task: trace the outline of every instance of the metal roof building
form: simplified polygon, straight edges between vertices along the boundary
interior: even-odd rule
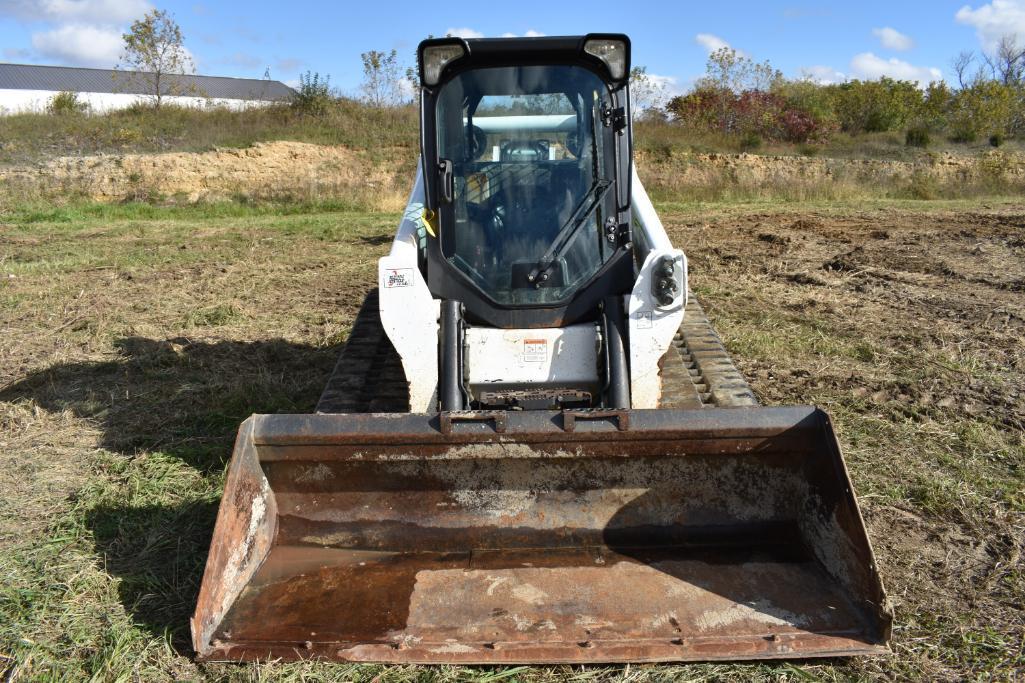
[[[0,63],[0,110],[14,111],[39,108],[38,103],[58,92],[69,91],[87,95],[84,99],[97,111],[126,106],[153,94],[153,75],[145,72],[87,68]],[[280,81],[261,79],[249,79],[195,75],[176,75],[166,74],[161,77],[161,95],[181,104],[199,104],[212,102],[216,104],[249,103],[266,103],[290,99],[295,91]]]

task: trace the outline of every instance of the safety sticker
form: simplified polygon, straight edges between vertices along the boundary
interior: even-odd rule
[[[525,339],[523,345],[522,362],[546,362],[548,357],[548,343],[546,339]]]
[[[401,269],[390,269],[386,270],[384,278],[384,288],[413,287],[413,268],[403,268]]]
[[[651,311],[640,311],[637,316],[637,323],[636,325],[637,329],[653,329],[653,320]]]

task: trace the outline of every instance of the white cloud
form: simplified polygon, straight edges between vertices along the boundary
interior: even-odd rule
[[[994,0],[975,9],[965,4],[955,15],[956,22],[975,27],[977,36],[984,50],[990,52],[994,51],[1001,38],[1008,35],[1025,38],[1025,0]]]
[[[118,30],[82,24],[68,24],[49,31],[32,34],[32,45],[38,54],[44,57],[72,65],[111,68],[117,63],[123,47],[122,35]]]
[[[485,37],[483,33],[474,29],[466,27],[458,27],[456,28],[450,28],[446,29],[445,34],[447,36],[455,36],[470,39]]]
[[[802,68],[801,71],[802,77],[809,79],[821,85],[829,85],[844,82],[847,78],[845,74],[831,67],[822,65],[813,65],[813,66]]]
[[[856,54],[852,59],[850,65],[850,70],[853,76],[865,80],[873,80],[885,76],[900,80],[916,81],[922,88],[931,81],[942,80],[942,73],[940,69],[933,67],[920,67],[895,58],[886,59],[877,56],[870,52]]]
[[[678,78],[671,76],[666,76],[650,73],[646,73],[646,78],[656,87],[669,93],[678,94],[679,90]]]
[[[715,35],[707,33],[700,33],[695,36],[695,41],[710,53],[723,48],[727,48],[732,47],[725,40]]]
[[[154,7],[149,0],[0,0],[0,16],[8,16],[24,22],[39,22],[45,25],[31,34],[33,57],[79,66],[113,67],[117,62],[123,47],[122,35],[128,23],[141,17]]]
[[[139,18],[154,6],[147,0],[0,0],[0,14],[27,20],[48,21],[67,23],[75,22],[108,25],[118,24]]]
[[[523,32],[522,37],[543,37],[547,35],[545,33],[537,31],[533,29],[528,29],[524,34]],[[521,34],[510,32],[506,32],[500,35],[500,37],[505,38],[512,38],[521,37]]]
[[[882,46],[888,49],[899,51],[905,51],[914,47],[914,42],[911,37],[898,31],[892,27],[872,28],[872,33],[878,38]]]
[[[417,87],[415,83],[405,78],[400,78],[397,84],[400,99],[404,102],[414,101],[417,95]]]

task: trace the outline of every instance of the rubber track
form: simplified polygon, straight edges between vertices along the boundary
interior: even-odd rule
[[[408,386],[399,357],[380,323],[378,291],[374,288],[366,296],[341,355],[317,405],[316,413],[408,412],[409,408]],[[660,362],[663,385],[662,408],[688,408],[744,406],[757,405],[757,400],[746,381],[733,364],[726,350],[696,298],[690,294],[684,320],[669,349]]]
[[[325,413],[409,412],[408,388],[400,358],[386,334],[380,322],[378,291],[376,287],[368,293],[357,315],[347,341],[317,405],[316,413]]]
[[[707,406],[730,407],[758,405],[758,401],[746,380],[736,368],[722,342],[695,296],[690,292],[683,321],[669,349],[661,361],[662,368],[663,390],[660,408],[699,408]]]

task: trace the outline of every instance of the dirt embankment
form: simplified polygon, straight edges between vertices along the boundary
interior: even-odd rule
[[[975,182],[984,179],[1025,182],[1025,159],[1022,155],[994,150],[976,157],[962,156],[945,153],[929,154],[917,161],[901,161],[870,159],[843,159],[794,156],[768,156],[748,154],[700,154],[638,155],[638,165],[645,170],[646,180],[667,189],[673,189],[700,186],[727,181],[740,184],[763,185],[778,183],[860,182],[865,183],[907,182],[917,177],[943,184],[962,182]]]
[[[405,202],[406,184],[414,162],[407,149],[395,148],[370,151],[289,141],[277,141],[240,149],[220,149],[199,153],[133,154],[60,157],[39,166],[0,169],[0,179],[25,188],[61,189],[101,201],[162,197],[192,201],[241,197],[307,199],[355,196],[372,192],[383,210],[400,210]]]
[[[74,194],[101,201],[164,198],[192,201],[238,197],[308,199],[330,197],[351,198],[384,210],[399,210],[404,203],[415,161],[415,151],[399,147],[371,151],[287,141],[260,143],[244,149],[220,149],[199,153],[136,154],[60,157],[38,166],[0,169],[0,182],[36,194]],[[801,197],[814,195],[835,196],[885,192],[912,186],[912,194],[962,192],[965,187],[984,185],[989,188],[1025,188],[1025,156],[995,150],[975,158],[933,153],[918,161],[861,160],[743,154],[639,153],[636,161],[647,187],[687,198],[702,198],[709,193],[740,192]]]

